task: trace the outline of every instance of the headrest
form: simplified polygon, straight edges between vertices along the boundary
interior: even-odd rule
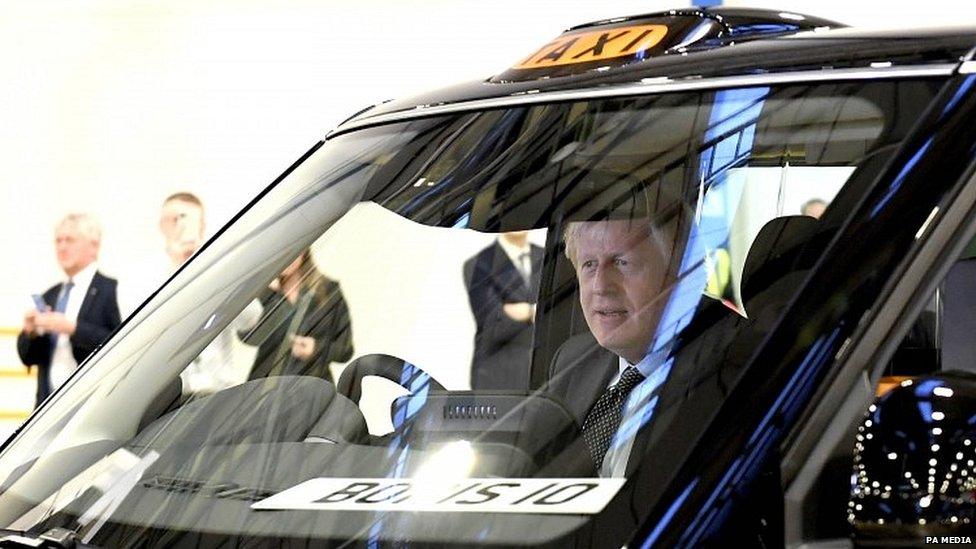
[[[328,442],[333,443],[363,443],[367,438],[368,428],[363,414],[357,405],[347,398],[340,394],[335,394],[318,420],[310,429],[304,441]]]
[[[775,218],[767,222],[758,233],[749,250],[742,273],[741,295],[747,314],[750,313],[750,302],[754,302],[755,298],[792,273],[801,274],[810,266],[800,265],[801,252],[816,232],[818,225],[817,219],[809,216],[796,215]]]
[[[192,446],[291,441],[301,441],[330,405],[336,396],[333,384],[319,378],[300,376],[271,376],[237,385],[188,403],[154,421],[133,439],[132,446],[151,444],[158,447],[175,446]]]

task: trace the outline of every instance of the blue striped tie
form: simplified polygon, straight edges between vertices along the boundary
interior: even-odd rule
[[[73,287],[73,281],[69,279],[69,281],[63,285],[62,289],[55,306],[54,312],[63,313],[65,312],[71,290]],[[51,351],[52,359],[59,335],[57,332],[49,334],[51,342]]]

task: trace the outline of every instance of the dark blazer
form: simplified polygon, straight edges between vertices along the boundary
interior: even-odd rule
[[[326,282],[321,292],[304,289],[300,292],[298,301],[293,305],[279,293],[267,289],[259,298],[264,308],[261,323],[248,333],[240,335],[245,343],[259,347],[249,376],[250,380],[275,375],[304,375],[318,377],[334,383],[329,368],[330,362],[342,362],[348,360],[353,354],[351,322],[348,307],[338,283],[330,280]],[[295,334],[313,337],[315,341],[315,352],[306,362],[293,357],[286,339],[290,328],[296,328]],[[302,318],[294,320],[300,308],[304,308]]]
[[[544,251],[540,246],[530,245],[530,258],[532,273],[528,286],[500,244],[496,241],[465,262],[463,272],[470,305],[476,324],[471,376],[472,390],[495,389],[528,389],[533,339],[533,324],[513,320],[504,313],[503,304],[521,302],[536,303]]]
[[[117,300],[117,281],[96,272],[81,305],[76,322],[75,333],[69,338],[75,360],[80,364],[122,323]],[[46,335],[31,337],[22,332],[18,335],[17,345],[18,353],[23,364],[29,366],[38,365],[38,382],[36,396],[36,407],[54,390],[50,385],[50,367],[52,355],[51,339]],[[45,303],[54,310],[62,284],[58,284],[46,290],[42,296]]]
[[[618,356],[599,346],[591,334],[588,332],[572,337],[559,347],[550,366],[550,378],[543,390],[545,394],[563,403],[581,427],[591,409],[620,369]],[[652,442],[656,445],[678,416],[678,410],[684,407],[697,376],[694,368],[692,354],[685,362],[684,352],[675,361],[666,380],[658,392],[658,400],[648,424],[642,426],[636,437],[626,471],[629,476],[638,465],[644,452]],[[563,452],[561,459],[550,465],[551,473],[557,476],[572,475],[595,475],[600,465],[591,461],[581,436]]]

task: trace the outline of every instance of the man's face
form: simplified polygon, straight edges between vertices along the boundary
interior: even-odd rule
[[[509,231],[511,232],[502,233],[502,237],[509,242],[515,245],[519,246],[523,246],[525,243],[529,234],[529,231]]]
[[[98,252],[98,243],[91,240],[84,235],[73,222],[66,222],[58,226],[55,232],[55,244],[57,260],[60,266],[68,276],[73,276],[96,260]]]
[[[202,244],[204,229],[203,214],[202,210],[198,205],[180,200],[170,200],[163,205],[160,220],[160,229],[166,240],[166,251],[175,262],[182,263],[198,250]]]
[[[648,235],[646,220],[615,220],[583,223],[576,239],[574,265],[579,283],[581,304],[587,324],[600,345],[633,363],[639,362],[646,354],[665,300],[661,295],[667,273],[667,260]]]

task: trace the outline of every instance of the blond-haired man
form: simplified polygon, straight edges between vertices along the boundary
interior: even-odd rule
[[[564,234],[567,255],[573,266],[579,287],[580,304],[589,332],[569,339],[557,352],[551,366],[548,393],[564,403],[582,427],[580,440],[590,457],[591,471],[602,477],[624,477],[639,461],[630,459],[645,443],[648,423],[674,400],[673,388],[669,391],[664,385],[677,386],[667,357],[669,349],[656,339],[659,323],[674,285],[682,248],[678,231],[678,218],[666,223],[640,218],[576,222],[569,223]]]
[[[166,252],[170,259],[172,268],[176,269],[180,266],[202,246],[204,239],[205,225],[204,208],[202,200],[194,194],[189,192],[178,192],[168,196],[163,202],[160,215],[159,228],[165,239]]]
[[[38,366],[38,383],[36,395],[37,406],[70,376],[74,371],[121,323],[117,299],[117,281],[98,272],[96,263],[101,243],[101,229],[96,220],[87,214],[73,213],[61,219],[55,229],[55,245],[57,261],[65,275],[64,279],[44,292],[35,308],[26,312],[17,345],[21,360],[26,366]]]

